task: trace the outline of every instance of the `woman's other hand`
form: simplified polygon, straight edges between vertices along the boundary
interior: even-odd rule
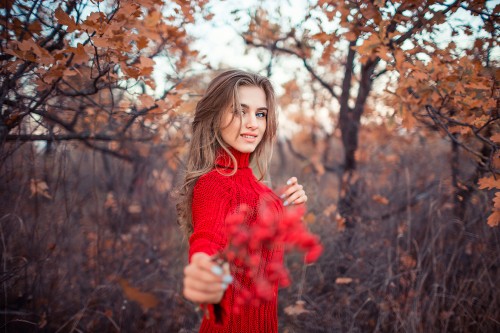
[[[284,191],[280,197],[284,201],[283,203],[285,207],[291,204],[296,204],[294,205],[305,203],[308,199],[306,195],[302,185],[298,184],[298,181],[296,177],[292,177],[287,181],[286,186]]]
[[[216,304],[220,302],[228,285],[232,282],[233,278],[230,274],[229,265],[226,263],[221,266],[214,262],[211,256],[203,252],[199,252],[192,255],[191,263],[184,268],[184,286],[183,293],[186,299],[196,303]]]

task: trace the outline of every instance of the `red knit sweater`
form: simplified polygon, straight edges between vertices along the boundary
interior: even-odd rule
[[[258,213],[259,203],[264,201],[277,214],[281,215],[283,208],[281,201],[270,189],[256,179],[249,165],[249,154],[230,149],[236,158],[238,168],[235,174],[231,176],[226,175],[232,171],[233,164],[226,152],[222,151],[216,161],[216,168],[198,179],[193,191],[192,210],[192,216],[194,231],[189,240],[190,245],[189,260],[195,252],[204,252],[210,255],[217,253],[226,247],[227,241],[225,226],[225,219],[228,214],[234,211],[242,204],[248,205],[253,212]],[[227,289],[220,304],[215,306],[208,305],[209,317],[205,316],[200,328],[200,332],[220,333],[229,332],[270,333],[278,331],[277,318],[277,303],[278,285],[273,285],[273,297],[271,301],[261,302],[259,306],[244,305],[238,315],[232,312],[235,300],[241,290],[241,286],[251,286],[252,280],[242,274],[232,272],[235,280]],[[265,269],[266,265],[274,259],[283,260],[283,249],[274,249],[263,249],[259,269]],[[249,224],[253,223],[256,219],[256,214],[250,214]]]

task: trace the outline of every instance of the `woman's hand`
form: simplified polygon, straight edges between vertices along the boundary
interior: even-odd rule
[[[287,185],[284,191],[280,197],[283,201],[284,206],[287,206],[291,204],[299,204],[307,202],[307,195],[306,195],[302,185],[298,184],[297,177],[292,177],[287,181]]]
[[[196,303],[201,303],[216,304],[220,302],[228,285],[232,282],[233,278],[230,274],[229,267],[227,263],[221,266],[216,264],[208,254],[202,252],[198,252],[192,255],[191,263],[184,268],[184,286],[183,293],[185,298]]]

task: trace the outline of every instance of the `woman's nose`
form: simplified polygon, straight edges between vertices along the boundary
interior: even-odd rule
[[[258,126],[257,118],[255,114],[249,113],[247,113],[245,119],[246,117],[246,124],[245,124],[247,128],[257,128]]]

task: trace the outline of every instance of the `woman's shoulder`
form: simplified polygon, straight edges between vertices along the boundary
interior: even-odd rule
[[[234,186],[233,181],[227,176],[220,173],[219,171],[214,169],[215,170],[210,171],[199,177],[194,187],[194,191],[203,191],[220,192],[230,192],[232,187]]]

